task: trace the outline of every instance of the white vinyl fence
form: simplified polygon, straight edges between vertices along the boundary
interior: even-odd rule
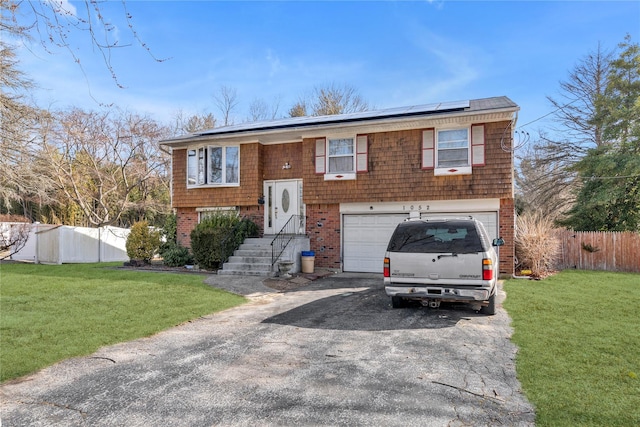
[[[39,224],[33,224],[27,243],[24,248],[12,256],[12,260],[23,260],[46,264],[81,263],[124,261],[129,259],[126,252],[126,240],[131,230],[108,226],[97,228],[62,226]]]

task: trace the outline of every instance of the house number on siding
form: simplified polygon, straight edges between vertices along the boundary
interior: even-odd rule
[[[428,211],[430,207],[429,208],[429,205],[422,206],[424,205],[420,205],[414,206],[416,205],[411,205],[408,207],[403,205],[403,210],[405,211],[407,210],[412,211],[416,210],[421,211]]]

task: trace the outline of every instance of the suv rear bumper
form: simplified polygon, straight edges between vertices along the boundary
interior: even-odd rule
[[[491,289],[466,289],[442,287],[414,286],[385,286],[385,291],[388,296],[394,296],[412,299],[423,299],[446,301],[488,301],[491,294]]]

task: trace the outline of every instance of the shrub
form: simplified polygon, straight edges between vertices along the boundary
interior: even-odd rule
[[[549,216],[544,216],[538,212],[530,212],[517,217],[516,223],[515,240],[515,244],[516,256],[522,267],[530,268],[532,273],[531,277],[542,277],[552,269],[560,251],[560,241],[555,234],[553,226],[553,221]]]
[[[191,233],[191,246],[195,262],[202,268],[210,270],[218,268],[223,260],[221,243],[230,231],[228,228],[221,228],[201,227],[197,226]]]
[[[191,233],[191,247],[194,259],[197,264],[203,268],[208,269],[212,269],[219,268],[247,237],[258,235],[258,226],[250,220],[244,219],[241,220],[235,213],[216,213],[202,220],[194,229]]]
[[[171,214],[166,217],[164,224],[161,230],[162,242],[159,251],[160,256],[165,257],[166,252],[174,250],[178,246],[177,241],[177,218],[175,214]]]
[[[126,246],[127,255],[133,260],[142,260],[147,263],[151,260],[160,247],[160,233],[151,229],[148,225],[147,221],[141,221],[133,224],[131,228],[131,231],[127,239]]]
[[[164,265],[171,267],[180,267],[189,264],[193,264],[193,257],[190,253],[188,249],[181,246],[175,245],[169,249],[164,251],[163,256],[163,261]]]

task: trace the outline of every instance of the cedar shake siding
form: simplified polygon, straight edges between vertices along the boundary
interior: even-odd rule
[[[274,180],[301,179],[303,171],[302,150],[302,143],[296,143],[279,144],[262,146],[263,152],[264,166],[262,176],[262,180]],[[291,169],[283,169],[284,163],[289,163]],[[262,192],[262,186],[260,191]]]
[[[463,212],[462,206],[477,206],[469,211],[482,213],[485,205],[487,214],[498,210],[498,235],[504,238],[506,244],[500,248],[500,275],[506,276],[514,273],[514,238],[515,216],[512,138],[514,122],[519,107],[505,96],[470,101],[438,104],[332,116],[291,118],[259,123],[248,123],[213,129],[160,142],[172,149],[172,204],[177,214],[179,244],[190,246],[190,233],[198,222],[199,210],[218,207],[236,207],[241,216],[252,219],[264,231],[265,206],[257,202],[263,195],[265,181],[302,180],[302,200],[306,216],[306,230],[317,267],[339,269],[343,267],[342,214],[358,213],[359,204],[365,204],[366,214],[370,213],[368,204],[390,206],[406,203],[425,202],[439,202],[440,212]],[[239,185],[215,185],[187,188],[187,147],[240,146]],[[441,166],[434,169],[439,148],[435,136],[438,131],[468,128],[468,148],[472,166],[457,170]],[[323,175],[331,161],[327,149],[331,138],[353,138],[354,173]],[[448,201],[457,201],[454,207],[449,211]],[[407,213],[387,210],[381,213]]]
[[[485,166],[473,166],[472,175],[434,176],[434,169],[422,169],[421,159],[422,129],[368,134],[368,172],[358,173],[356,180],[332,181],[325,181],[323,176],[315,173],[315,163],[316,137],[303,140],[303,155],[304,175],[303,198],[306,204],[368,202],[384,202],[410,200],[440,200],[494,198],[513,198],[513,187],[512,152],[508,150],[510,145],[508,140],[504,151],[501,145],[506,127],[510,126],[510,122],[485,123]]]
[[[302,143],[281,144],[264,146],[257,143],[240,145],[240,186],[231,186],[192,188],[187,188],[186,181],[186,149],[173,149],[173,208],[228,206],[250,206],[257,205],[257,200],[263,193],[263,180],[298,179],[302,177]],[[286,161],[291,165],[291,169],[282,169]]]
[[[203,187],[199,188],[187,188],[186,181],[186,170],[187,164],[186,155],[187,149],[173,149],[173,171],[172,175],[173,183],[173,195],[172,203],[174,208],[189,208],[223,206],[250,206],[257,205],[257,199],[262,193],[262,187],[260,177],[262,173],[259,152],[261,148],[258,143],[240,145],[240,186]]]

